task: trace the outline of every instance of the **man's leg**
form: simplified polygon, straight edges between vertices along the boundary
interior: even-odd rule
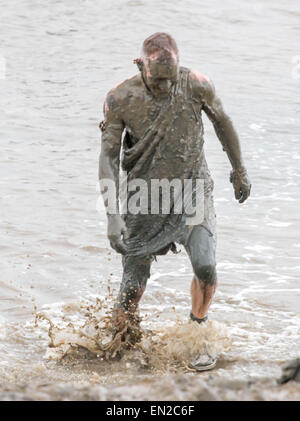
[[[118,296],[118,305],[126,311],[133,313],[136,311],[139,302],[145,290],[147,281],[150,276],[150,270],[152,259],[151,257],[141,257],[123,256],[122,260],[123,268],[123,275]]]
[[[194,275],[191,286],[192,310],[191,319],[197,320],[205,319],[210,305],[216,289],[217,281],[215,254],[216,242],[214,237],[202,226],[194,226],[191,234],[185,247],[189,256],[193,269]]]
[[[114,309],[114,317],[116,326],[119,330],[123,328],[125,321],[129,319],[132,321],[137,320],[137,312],[138,304],[145,290],[147,281],[150,276],[150,269],[152,261],[152,257],[141,257],[123,256],[122,260],[123,268],[123,275],[117,300]]]
[[[207,313],[216,289],[217,278],[216,274],[215,251],[216,242],[214,237],[202,226],[194,226],[191,234],[185,247],[189,255],[192,265],[194,273],[194,277],[192,281],[191,289],[192,303],[192,311],[190,315],[191,319],[199,323],[201,323],[207,320]],[[202,371],[209,370],[215,367],[217,361],[216,357],[212,356],[207,352],[201,352],[196,354],[190,362],[190,366],[197,371]]]

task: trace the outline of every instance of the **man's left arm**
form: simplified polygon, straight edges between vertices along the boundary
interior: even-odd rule
[[[203,109],[213,124],[216,134],[222,145],[225,152],[226,152],[232,167],[232,170],[230,176],[230,180],[233,184],[235,193],[235,198],[242,204],[250,195],[251,186],[247,171],[243,162],[239,138],[230,118],[225,112],[220,100],[215,93],[215,89],[211,81],[206,77],[196,72],[192,72],[192,79],[193,85],[196,89],[196,93],[200,96],[203,103]]]

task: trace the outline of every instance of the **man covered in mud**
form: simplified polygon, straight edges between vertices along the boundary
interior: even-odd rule
[[[230,179],[233,185],[236,198],[241,204],[249,197],[251,185],[242,159],[239,139],[230,119],[224,111],[221,103],[209,78],[202,74],[179,65],[178,49],[175,41],[169,34],[157,32],[143,42],[141,58],[135,60],[139,73],[119,84],[108,93],[104,105],[105,120],[100,125],[102,137],[99,172],[102,193],[105,193],[105,180],[115,181],[118,208],[113,213],[107,206],[108,236],[112,248],[122,254],[123,277],[115,310],[116,324],[122,325],[124,319],[134,316],[150,275],[151,263],[156,256],[166,254],[169,250],[176,251],[176,243],[182,244],[187,252],[194,274],[191,285],[191,322],[202,323],[206,321],[209,307],[216,289],[217,279],[215,255],[216,246],[215,215],[213,200],[213,183],[206,162],[203,146],[203,126],[201,116],[203,110],[211,121],[224,150],[227,154],[232,167]],[[184,185],[184,180],[202,180],[202,189],[193,188],[188,200],[197,206],[195,199],[200,190],[202,195],[202,219],[192,220],[185,208],[180,212],[174,211],[177,203],[174,191],[168,212],[163,209],[165,200],[160,189],[156,200],[160,201],[155,213],[150,206],[154,193],[149,184],[154,180],[167,180],[171,184],[175,179]],[[125,200],[128,205],[136,192],[127,187],[129,182],[139,181],[136,185],[148,185],[146,206],[136,211],[137,207],[127,206],[125,213],[119,205],[120,167],[126,172],[127,178],[126,196]],[[198,371],[210,369],[216,365],[216,359],[209,355],[197,354],[189,364]]]

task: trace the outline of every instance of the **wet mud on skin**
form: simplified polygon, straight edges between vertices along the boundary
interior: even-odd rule
[[[215,214],[212,195],[213,185],[203,149],[203,134],[202,111],[206,114],[212,123],[216,134],[232,166],[230,181],[234,185],[235,197],[241,204],[249,197],[251,186],[243,160],[238,136],[229,117],[224,110],[211,81],[204,75],[179,65],[179,57],[175,40],[168,34],[158,31],[143,42],[141,59],[136,60],[140,73],[120,83],[107,94],[103,107],[105,120],[99,124],[102,132],[99,165],[99,175],[101,190],[107,208],[108,238],[112,248],[123,255],[123,276],[119,294],[119,306],[126,310],[134,309],[143,294],[147,280],[150,276],[149,261],[131,257],[136,256],[148,258],[167,253],[169,249],[174,250],[176,242],[182,243],[182,237],[186,238],[188,251],[197,282],[203,286],[190,288],[193,302],[192,312],[206,315],[209,304],[208,297],[213,297],[216,280],[215,259],[215,241],[207,241],[207,232],[211,238],[215,235]],[[126,213],[122,214],[119,203],[120,167],[125,171],[129,182],[142,180],[147,188],[146,210],[135,212],[130,206],[131,199],[136,196],[136,192],[126,185]],[[168,211],[163,210],[167,197],[155,198],[150,186],[154,180],[179,181],[180,185],[184,184],[184,192],[174,193],[174,198],[168,198],[171,205]],[[188,226],[187,209],[193,205],[199,207],[199,193],[186,191],[185,181],[203,181],[204,189],[200,194],[203,202],[203,211],[202,220],[197,223],[197,227]],[[116,187],[117,210],[113,211],[107,203],[105,191],[107,181],[113,182]],[[124,335],[129,337],[131,328],[124,326],[112,346],[116,346]],[[175,212],[177,197],[184,198],[184,209]],[[155,212],[151,206],[154,202],[159,206]],[[201,309],[196,306],[197,299],[202,305]],[[139,275],[143,266],[145,274]],[[200,226],[205,231],[206,237],[200,230]],[[191,236],[195,241],[188,241]],[[198,353],[195,347],[194,356]]]

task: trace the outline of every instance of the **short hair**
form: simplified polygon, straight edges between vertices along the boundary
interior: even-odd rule
[[[148,57],[154,53],[159,52],[159,56],[163,59],[168,59],[173,58],[175,53],[178,59],[178,48],[176,42],[172,36],[167,33],[161,32],[156,32],[144,40],[142,48],[142,53],[144,57]]]

